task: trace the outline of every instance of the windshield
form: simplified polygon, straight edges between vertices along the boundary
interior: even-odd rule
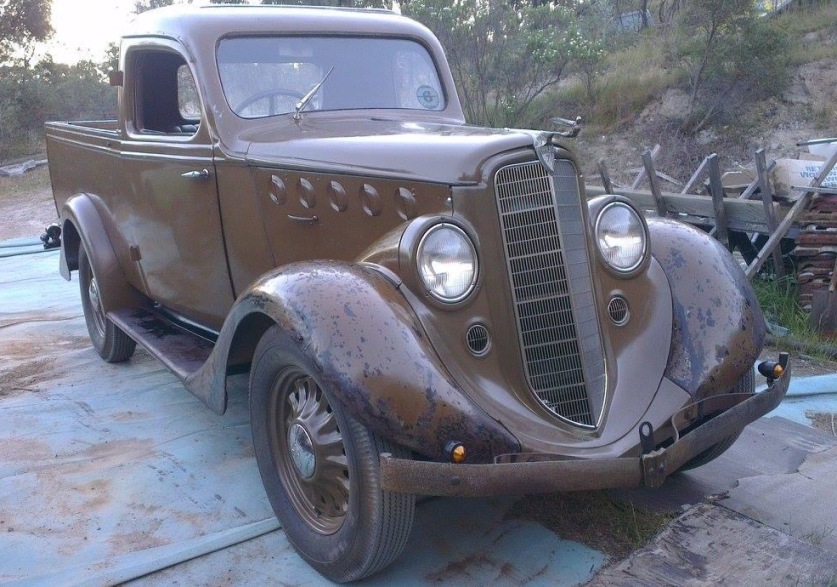
[[[244,37],[223,39],[219,45],[217,55],[220,77],[227,101],[234,112],[243,118],[256,118],[293,113],[299,101],[333,70],[321,87],[305,106],[304,111],[360,109],[406,109],[439,111],[445,109],[445,100],[434,62],[423,45],[404,39],[348,37],[288,37]]]

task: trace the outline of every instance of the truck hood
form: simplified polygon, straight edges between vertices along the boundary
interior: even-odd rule
[[[299,124],[284,122],[244,133],[238,138],[247,144],[247,163],[253,165],[298,168],[358,175],[371,175],[450,184],[474,184],[482,181],[484,161],[496,154],[533,146],[535,132],[484,128],[464,125],[361,118],[338,120],[307,116]]]

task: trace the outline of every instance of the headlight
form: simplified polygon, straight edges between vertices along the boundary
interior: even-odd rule
[[[632,207],[622,202],[613,202],[605,206],[599,214],[596,224],[596,239],[599,250],[606,263],[614,270],[620,273],[629,273],[637,269],[644,261],[647,245],[647,239],[645,226],[638,214]]]
[[[418,246],[417,255],[418,271],[425,288],[436,298],[443,302],[454,303],[462,300],[470,294],[476,283],[478,267],[476,251],[470,238],[459,228],[451,224],[436,224],[425,233]]]

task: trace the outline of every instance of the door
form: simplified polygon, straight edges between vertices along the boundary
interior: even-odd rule
[[[192,73],[178,52],[167,49],[143,48],[128,52],[126,63],[133,73],[133,85],[125,88],[132,118],[127,124],[129,139],[123,142],[122,158],[131,206],[131,215],[128,219],[133,261],[138,263],[146,295],[167,308],[208,328],[218,331],[234,300],[225,251],[210,133],[201,113],[199,97]]]

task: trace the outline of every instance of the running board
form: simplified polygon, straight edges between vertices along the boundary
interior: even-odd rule
[[[183,382],[202,367],[209,357],[214,347],[213,343],[177,325],[153,310],[141,308],[115,310],[107,314],[108,318],[163,364],[177,377]]]

